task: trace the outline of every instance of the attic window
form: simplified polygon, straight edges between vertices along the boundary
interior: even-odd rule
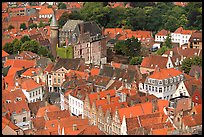
[[[166,78],[165,80],[165,84],[168,84],[168,80]]]
[[[17,97],[16,100],[17,101],[21,101],[23,99],[21,97]]]
[[[123,80],[121,79],[123,78],[119,78],[119,81]]]
[[[52,124],[52,127],[54,127],[54,124]]]

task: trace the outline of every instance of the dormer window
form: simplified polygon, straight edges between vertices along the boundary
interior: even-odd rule
[[[6,100],[7,105],[8,104],[11,103],[11,100]]]
[[[183,75],[180,75],[181,80],[183,80]]]
[[[168,79],[165,79],[165,84],[168,84]]]
[[[162,85],[163,84],[162,80],[159,80],[159,85]]]
[[[156,83],[155,82],[155,80],[152,80],[152,84]]]
[[[170,78],[170,83],[173,83],[173,78]]]

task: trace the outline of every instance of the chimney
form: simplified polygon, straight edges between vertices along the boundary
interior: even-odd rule
[[[73,126],[73,131],[76,131],[77,129],[77,124],[73,124],[72,128]]]
[[[108,93],[107,96],[108,104],[110,104],[110,93]]]
[[[100,100],[100,93],[97,93],[97,99]]]
[[[199,77],[199,75],[198,71],[195,71],[194,76],[196,79],[197,81]]]
[[[155,100],[152,100],[152,113],[154,113],[157,109],[158,111],[158,104],[157,99],[153,99]]]

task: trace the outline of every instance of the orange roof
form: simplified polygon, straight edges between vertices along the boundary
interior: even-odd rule
[[[44,117],[45,113],[45,111],[49,112],[60,111],[60,108],[55,105],[50,105],[48,106],[47,106],[39,108],[38,113],[37,111],[36,117]]]
[[[164,29],[160,30],[156,35],[165,36],[167,36],[170,32]]]
[[[184,74],[182,72],[173,68],[168,68],[170,69],[158,69],[158,71],[155,70],[153,74],[148,77],[150,78],[157,79],[161,80],[170,78],[175,77],[179,75]]]
[[[28,69],[23,73],[20,75],[25,76],[36,76],[34,75],[39,73],[37,72],[41,72],[39,71],[43,69],[42,68],[30,68]]]
[[[179,29],[178,27],[174,33],[181,33],[183,31],[183,27],[179,27]]]
[[[4,47],[6,43],[9,43],[10,42],[11,44],[14,39],[15,38],[2,38],[2,47]]]
[[[2,20],[7,17],[9,17],[9,14],[7,13],[2,13]]]
[[[36,82],[31,78],[29,79],[28,79],[22,82],[21,87],[22,85],[22,89],[26,89],[27,93],[28,92],[34,89],[41,87],[41,85]]]
[[[98,75],[100,71],[100,69],[96,68],[92,68],[91,71],[91,75],[93,75],[91,76]]]
[[[191,127],[195,126],[202,125],[202,114],[195,114],[194,116],[188,115],[184,116],[182,120],[183,120],[185,126]]]
[[[121,92],[128,94],[127,95],[131,96],[136,95],[137,91],[136,89],[129,89],[125,88],[121,90],[118,91]]]
[[[4,65],[5,67],[8,66],[21,68],[25,67],[26,68],[34,67],[36,63],[36,61],[34,60],[20,60],[8,59],[5,63]]]
[[[181,34],[190,35],[193,33],[193,30],[182,30]]]
[[[5,57],[9,55],[8,53],[3,50],[2,51],[2,57]]]
[[[9,11],[12,12],[17,12],[23,10],[25,11],[25,8],[9,8]]]
[[[6,2],[2,2],[2,10],[6,10],[8,7],[8,3]]]
[[[10,22],[28,22],[29,21],[31,17],[29,16],[17,16],[13,17],[10,17],[9,23]]]
[[[195,110],[196,110],[198,114],[202,114],[202,104],[197,105],[195,106]]]
[[[28,105],[26,101],[26,98],[24,94],[21,89],[16,89],[18,90],[15,90],[11,92],[9,92],[5,90],[2,91],[2,101],[7,111],[8,109],[9,113],[16,112],[17,114],[22,113],[22,110],[25,109],[27,111],[29,111]],[[23,99],[19,101],[16,100],[16,99],[18,97]],[[6,100],[10,100],[11,101],[10,103],[6,103]]]
[[[75,70],[69,70],[67,74],[66,72],[66,76],[68,77],[73,75],[77,75],[82,78],[88,77],[86,76],[88,75],[84,72],[79,71]]]
[[[157,55],[149,55],[148,57],[144,57],[141,64],[141,67],[150,68],[155,69],[156,66],[163,69],[164,68],[166,68],[166,66],[168,59],[169,58]]]
[[[2,118],[2,131],[6,126],[6,125],[13,129],[14,130],[16,130],[20,128],[14,124],[9,120],[5,117],[3,115]]]
[[[112,66],[116,68],[120,68],[121,66],[121,64],[119,63],[117,63],[113,61],[111,61],[111,66]]]
[[[17,73],[15,72],[22,70],[22,68],[16,67],[11,67],[8,72],[7,75],[7,76],[14,75]]]
[[[93,93],[89,94],[90,103],[92,106],[92,103],[95,99],[96,101],[99,93],[100,95],[100,99],[105,98],[106,98],[106,95],[109,94],[110,94],[110,97],[115,96],[115,90],[113,89],[109,90],[102,91],[98,93]]]
[[[168,128],[154,129],[152,131],[152,135],[167,135],[167,132],[170,131],[174,130],[174,128],[172,127]]]
[[[45,72],[51,72],[52,69],[54,65],[55,64],[52,63],[48,64],[44,71]]]
[[[39,11],[39,15],[43,15],[52,14],[54,13],[52,8],[48,8],[44,9],[40,9]]]

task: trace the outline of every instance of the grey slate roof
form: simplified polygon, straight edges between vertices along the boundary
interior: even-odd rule
[[[52,70],[55,71],[61,68],[62,67],[63,67],[68,70],[70,69],[74,70],[78,69],[79,65],[80,67],[80,62],[83,60],[79,58],[73,59],[65,59],[59,58],[59,59]]]
[[[51,58],[42,57],[41,58],[36,60],[36,67],[40,67],[44,70],[47,66],[49,64],[53,62],[49,59]]]
[[[81,20],[68,20],[62,28],[62,30],[75,30],[75,29],[78,24],[84,22]]]

